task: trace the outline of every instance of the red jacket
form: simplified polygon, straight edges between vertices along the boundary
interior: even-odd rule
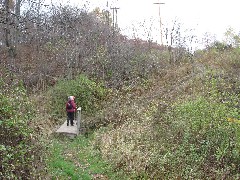
[[[76,110],[76,105],[74,101],[75,100],[69,100],[66,104],[66,111],[69,112],[75,112]],[[68,103],[71,103],[72,105],[72,109],[68,109]]]

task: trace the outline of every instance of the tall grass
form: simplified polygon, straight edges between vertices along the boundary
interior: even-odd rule
[[[164,143],[165,150],[156,151],[153,159],[154,161],[158,176],[162,176],[162,174],[169,178],[175,178],[179,177],[184,178],[197,178],[197,179],[231,177],[239,177],[240,160],[239,155],[240,140],[238,136],[240,131],[240,127],[238,123],[231,123],[226,120],[234,114],[235,109],[227,106],[227,105],[216,102],[203,97],[200,97],[195,100],[182,103],[175,106],[172,111],[164,115],[161,123],[163,126],[158,126],[159,136],[159,145],[161,148]],[[239,114],[236,118],[240,118]]]

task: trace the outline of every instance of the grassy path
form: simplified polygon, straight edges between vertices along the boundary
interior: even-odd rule
[[[48,166],[48,170],[52,179],[66,179],[77,180],[84,179],[82,180],[99,179],[121,179],[124,177],[122,173],[113,170],[113,168],[102,159],[99,152],[90,144],[93,139],[93,134],[89,137],[79,136],[72,140],[68,138],[54,138],[49,148],[49,153],[47,161]]]

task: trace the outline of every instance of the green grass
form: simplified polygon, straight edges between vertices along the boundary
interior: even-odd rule
[[[52,179],[74,179],[78,180],[80,179],[89,180],[95,177],[99,177],[111,179],[121,179],[125,176],[120,172],[114,171],[114,169],[106,162],[102,159],[100,154],[91,144],[92,139],[93,141],[94,135],[90,135],[90,137],[86,137],[81,135],[76,138],[72,140],[68,138],[56,138],[52,139],[52,143],[49,147],[49,153],[47,159],[47,165],[50,175]]]
[[[199,97],[194,100],[181,103],[173,107],[172,111],[168,113],[161,122],[166,125],[159,127],[159,134],[161,134],[161,138],[159,140],[159,147],[164,146],[166,151],[155,152],[156,169],[160,167],[168,167],[157,170],[160,174],[165,174],[164,176],[171,179],[178,176],[184,179],[203,179],[214,178],[218,179],[225,176],[228,178],[233,177],[233,179],[239,177],[239,161],[240,163],[239,154],[239,136],[240,128],[239,124],[228,122],[227,118],[232,116],[234,114],[236,119],[238,117],[235,112],[235,108],[219,102],[215,99],[209,99],[205,97]]]

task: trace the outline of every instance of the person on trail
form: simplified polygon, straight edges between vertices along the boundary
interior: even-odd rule
[[[72,127],[73,125],[74,127],[73,119],[74,121],[74,114],[76,111],[76,106],[75,101],[74,103],[75,98],[74,96],[70,96],[69,95],[68,100],[66,104],[67,120],[67,126],[69,126],[69,120]]]

